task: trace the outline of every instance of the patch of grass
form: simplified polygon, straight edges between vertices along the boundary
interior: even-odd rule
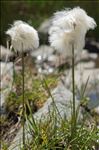
[[[44,87],[43,83],[42,85],[42,80],[39,78],[30,78],[31,75],[27,74],[25,74],[25,91],[24,95],[25,97],[25,101],[27,101],[28,100],[30,104],[35,105],[36,105],[37,108],[40,108],[47,99],[48,97],[48,95],[45,88]],[[12,92],[11,91],[6,101],[6,107],[7,111],[14,111],[18,109],[20,105],[22,105],[22,77],[20,74],[17,74],[15,75],[14,88]],[[46,81],[49,87],[49,89],[53,89],[57,84],[58,80],[58,76],[56,75],[50,75],[46,76]]]
[[[76,126],[76,131],[73,137],[71,135],[71,120],[68,121],[64,120],[59,120],[59,122],[59,124],[56,124],[57,120],[57,118],[59,119],[59,117],[60,116],[56,116],[56,113],[54,112],[47,118],[49,119],[44,122],[43,123],[43,118],[40,119],[42,120],[38,123],[32,124],[30,131],[30,133],[33,133],[33,138],[32,136],[31,140],[27,141],[26,146],[27,144],[27,149],[34,150],[38,149],[39,150],[95,150],[95,146],[99,144],[98,142],[96,145],[96,142],[99,137],[98,132],[99,134],[99,129],[97,129],[95,124],[93,124],[90,128],[83,123],[77,123]],[[55,115],[52,114],[55,113]]]
[[[4,150],[8,150],[8,145],[3,142],[2,143],[2,149]]]

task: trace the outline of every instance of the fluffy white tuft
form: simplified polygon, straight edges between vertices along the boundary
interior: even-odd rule
[[[71,56],[71,50],[72,44],[74,44],[75,54],[76,54],[81,50],[82,50],[85,44],[85,38],[86,32],[90,29],[94,29],[96,27],[96,23],[93,18],[89,17],[85,11],[79,7],[77,7],[71,10],[69,9],[63,11],[57,12],[54,15],[52,22],[52,26],[50,27],[49,34],[49,41],[51,45],[52,46],[60,53],[66,52],[64,54],[67,56]]]
[[[7,33],[11,38],[12,45],[14,49],[20,52],[22,52],[22,50],[23,48],[23,51],[27,51],[36,49],[37,47],[38,49],[39,43],[39,39],[37,31],[31,26],[26,23],[22,21],[15,21],[12,26],[11,28],[6,31],[6,35]]]

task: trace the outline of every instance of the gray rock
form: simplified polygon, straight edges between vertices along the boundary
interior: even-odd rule
[[[95,113],[99,115],[99,106],[95,108],[94,111]]]
[[[10,91],[11,91],[13,79],[13,63],[12,62],[8,63],[1,62],[0,67],[1,75],[0,73],[1,81],[1,85],[0,100],[1,100],[0,107],[0,112],[1,114],[4,110],[4,104],[7,97]]]
[[[99,106],[99,69],[92,69],[94,68],[88,69],[88,68],[86,70],[86,67],[89,67],[87,66],[90,64],[86,63],[86,66],[84,64],[82,64],[76,67],[75,70],[75,85],[79,91],[82,91],[82,87],[84,88],[86,84],[86,83],[88,79],[88,82],[84,95],[90,98],[88,106],[90,110],[91,109],[92,109],[98,106]],[[71,69],[67,71],[66,70],[65,78],[64,76],[63,81],[65,85],[68,89],[72,90],[72,71]]]
[[[13,62],[0,62],[0,80],[1,78],[0,86],[1,90],[0,91],[0,114],[6,113],[5,112],[5,103],[6,99],[8,96],[10,92],[11,91],[12,91],[13,76],[13,71],[14,73],[13,68],[14,68],[17,73],[21,68],[19,67],[21,66],[14,65]]]
[[[41,69],[43,68],[38,66],[38,73],[41,74],[41,73],[46,75],[53,74],[51,73],[55,72],[55,68],[51,67],[47,65],[46,68]]]
[[[36,62],[39,63],[40,63],[45,60],[51,55],[53,54],[54,50],[52,47],[45,45],[41,45],[37,50],[31,53],[31,55],[37,59]]]
[[[52,99],[53,98],[49,98],[42,108],[37,111],[33,116],[35,121],[37,122],[41,121],[39,120],[46,121],[49,117],[51,115],[49,115],[53,110],[53,108],[57,110],[58,108],[57,114],[56,112],[57,120],[57,125],[59,125],[59,116],[63,119],[70,119],[71,115],[71,109],[72,97],[72,93],[63,86],[63,84],[60,84],[51,92],[54,99],[54,103]],[[9,150],[15,149],[13,150],[19,150],[22,145],[22,128],[21,128],[13,141],[10,147],[9,146]],[[28,120],[25,125],[25,129],[26,129],[25,131],[26,139],[30,140],[31,138],[31,136],[29,132]],[[78,102],[76,98],[76,107],[78,106],[79,102],[79,100]],[[81,115],[80,113],[80,117],[81,119]]]
[[[0,46],[0,57],[1,61],[10,61],[10,59],[14,57],[14,53],[8,49],[1,45]]]
[[[37,60],[35,60],[37,71],[38,69],[38,73],[47,74],[51,74],[54,70],[53,66],[51,65],[53,62],[54,61],[55,62],[53,59],[51,64],[51,62],[49,62],[49,58],[54,55],[54,53],[53,55],[54,49],[52,47],[45,45],[43,45],[39,47],[36,51],[31,54],[32,56],[33,57]]]
[[[80,62],[76,67],[76,69],[80,70],[84,69],[88,70],[86,69],[94,69],[95,67],[95,62],[91,61],[86,62],[88,63],[84,62]]]
[[[93,60],[97,59],[98,55],[95,53],[90,53],[85,49],[83,49],[81,53],[81,54],[80,58],[77,59],[84,60]]]

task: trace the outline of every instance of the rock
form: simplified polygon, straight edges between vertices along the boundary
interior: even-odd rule
[[[42,45],[34,52],[30,54],[37,59],[37,63],[40,63],[45,60],[51,55],[53,54],[54,50],[52,47],[46,45]]]
[[[50,60],[48,60],[50,56],[53,56],[54,50],[52,47],[45,45],[43,45],[39,47],[36,51],[31,54],[33,58],[34,56],[35,59],[36,67],[38,71],[38,73],[49,74],[53,72],[54,70],[53,66],[51,66],[51,62],[48,61]]]
[[[81,55],[76,57],[76,61],[80,61],[78,62],[84,61],[82,62],[89,61],[93,61],[93,62],[97,60],[98,56],[98,54],[94,53],[90,53],[86,50],[88,49],[83,49],[81,53]]]
[[[71,65],[71,58],[66,58],[66,56],[64,54],[58,55],[52,47],[45,45],[43,45],[39,47],[36,51],[31,54],[36,60],[35,62],[36,62],[38,72],[41,73],[45,74],[49,74],[53,72],[54,72],[55,69],[60,67],[63,66],[64,66],[64,64],[70,67]],[[86,68],[87,69],[96,67],[96,62],[95,62],[98,57],[97,54],[91,54],[89,53],[85,50],[83,50],[81,56],[76,58],[76,59],[75,63],[78,64],[77,67],[78,69],[84,67],[82,68]],[[80,65],[79,63],[80,61]]]
[[[65,117],[66,119],[70,119],[71,113],[70,114],[71,110],[72,95],[73,94],[62,85],[64,84],[60,84],[51,92],[52,94],[52,96],[54,100],[54,102],[57,108],[59,113],[60,113],[61,117],[63,118]],[[53,102],[52,98],[49,98],[41,109],[40,108],[36,114],[35,112],[34,118],[39,121],[41,118],[43,116],[45,120],[48,118],[49,110],[52,110],[53,108]],[[76,98],[76,107],[78,106],[79,100],[78,102]]]
[[[99,55],[99,41],[94,40],[96,39],[91,38],[87,39],[89,38],[86,39],[85,50],[86,48],[89,52],[94,53],[98,53]]]
[[[53,74],[51,73],[55,72],[55,68],[47,66],[46,67],[48,68],[43,68],[43,69],[40,67],[38,67],[38,73],[41,73],[46,75]]]
[[[98,55],[94,53],[90,53],[89,56],[90,59],[96,60],[98,56]]]
[[[86,62],[88,63],[84,62],[80,62],[76,67],[76,69],[81,70],[86,69],[90,69],[95,68],[95,62],[91,61]]]
[[[3,61],[9,61],[14,59],[14,53],[8,49],[1,45],[0,48],[0,60]]]
[[[87,87],[86,87],[84,95],[90,98],[88,105],[89,109],[92,109],[98,106],[99,106],[99,69],[85,69],[85,66],[81,65],[84,67],[80,67],[80,63],[79,65],[76,69],[75,67],[75,85],[77,89],[76,92],[77,90],[76,94],[79,95],[78,93],[80,93],[77,91],[80,91],[81,93],[82,89],[83,88],[84,88],[86,84],[86,83],[88,79]],[[68,89],[72,90],[72,71],[71,69],[67,71],[66,70],[66,74],[64,78],[62,79],[65,85]]]
[[[98,116],[99,114],[99,106],[95,108],[94,111]]]
[[[1,62],[0,66],[1,64],[0,69],[1,67],[1,76],[0,74],[1,78],[1,92],[0,97],[1,103],[0,108],[0,112],[1,114],[4,110],[4,104],[7,97],[10,91],[11,91],[13,79],[13,63],[11,62],[7,63]]]
[[[59,125],[59,120],[60,116],[64,119],[70,119],[71,115],[71,105],[72,97],[72,93],[63,86],[63,84],[59,84],[51,93],[52,93],[52,97],[54,98],[54,104],[52,98],[49,98],[41,109],[38,110],[33,116],[36,122],[38,122],[42,120],[42,121],[46,121],[49,117],[50,115],[48,114],[52,112],[50,111],[53,111],[53,107],[55,109],[57,106],[58,111],[56,111],[57,122],[56,124]],[[20,146],[22,146],[22,128],[21,128],[18,133],[14,140],[13,142],[12,140],[11,147],[10,145],[9,150],[13,149],[14,147],[14,150],[19,150]],[[25,127],[26,131],[25,130],[26,139],[31,139],[31,135],[29,133],[29,128],[28,123],[30,122],[26,121]],[[79,100],[78,102],[76,98],[76,109],[79,103]],[[81,113],[79,116],[80,120],[81,118]]]

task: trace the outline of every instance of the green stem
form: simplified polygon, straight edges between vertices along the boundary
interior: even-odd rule
[[[25,149],[25,105],[23,104],[25,104],[24,91],[25,93],[24,86],[25,86],[24,79],[24,58],[23,47],[23,43],[22,46],[22,97],[23,111],[23,123],[22,121],[23,129],[23,146]]]
[[[75,74],[74,70],[75,72],[74,67],[75,62],[74,59],[74,46],[72,43],[72,87],[73,97],[73,101],[72,105],[73,103],[72,117],[72,124],[73,122],[72,127],[72,133],[70,134],[74,135],[75,134],[76,124],[76,118],[75,105]]]

